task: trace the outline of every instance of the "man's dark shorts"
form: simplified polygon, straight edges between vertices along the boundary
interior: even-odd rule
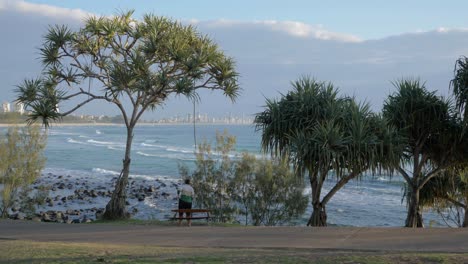
[[[192,203],[184,202],[186,201],[179,200],[179,208],[177,209],[192,209]],[[183,213],[179,213],[179,217],[183,217]],[[186,213],[186,217],[190,217],[190,213]]]

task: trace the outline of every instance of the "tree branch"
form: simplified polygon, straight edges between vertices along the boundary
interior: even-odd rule
[[[465,210],[467,209],[467,205],[464,204],[448,196],[442,196],[441,198],[446,200],[456,205],[456,206],[464,208]]]
[[[404,178],[407,182],[409,184],[412,186],[413,186],[413,185],[412,181],[410,177],[404,169],[400,167],[398,167],[398,170],[399,172]]]
[[[420,182],[418,187],[423,187],[427,182],[438,174],[444,167],[440,166],[430,172],[423,178],[421,182]]]
[[[359,175],[358,173],[351,172],[348,176],[341,178],[338,183],[334,186],[322,200],[322,205],[324,205],[332,198],[334,194],[338,191],[347,183],[352,179]]]

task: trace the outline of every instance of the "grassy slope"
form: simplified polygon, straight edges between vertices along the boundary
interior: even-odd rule
[[[131,263],[135,264],[140,263],[468,263],[468,254],[397,253],[383,252],[330,251],[325,251],[290,249],[233,249],[211,248],[186,248],[160,247],[144,245],[127,245],[82,243],[33,242],[29,241],[7,240],[0,240],[0,263]]]

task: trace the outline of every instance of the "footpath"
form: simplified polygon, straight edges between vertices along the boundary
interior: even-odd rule
[[[323,250],[389,251],[468,253],[468,228],[436,228],[414,229],[403,228],[335,227],[318,228],[306,227],[226,227],[204,226],[181,227],[175,226],[92,224],[80,224],[72,225],[26,221],[0,220],[0,240],[10,239],[17,240],[75,242],[121,244],[150,245],[170,247],[199,247],[222,248],[289,248]]]

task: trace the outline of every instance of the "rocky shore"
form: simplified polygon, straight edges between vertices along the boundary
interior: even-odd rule
[[[110,199],[117,177],[114,175],[103,175],[100,177],[83,175],[81,176],[63,175],[51,173],[45,173],[31,185],[31,190],[30,197],[35,197],[34,207],[36,212],[27,214],[26,210],[17,205],[12,208],[9,213],[9,218],[13,219],[63,223],[69,224],[91,222],[100,218],[105,209],[105,206]],[[129,185],[127,189],[127,210],[131,213],[132,218],[141,219],[155,219],[162,220],[167,219],[172,216],[170,210],[177,206],[176,187],[181,184],[178,180],[161,177],[153,179],[148,179],[148,177],[141,177],[131,176],[129,179]]]

